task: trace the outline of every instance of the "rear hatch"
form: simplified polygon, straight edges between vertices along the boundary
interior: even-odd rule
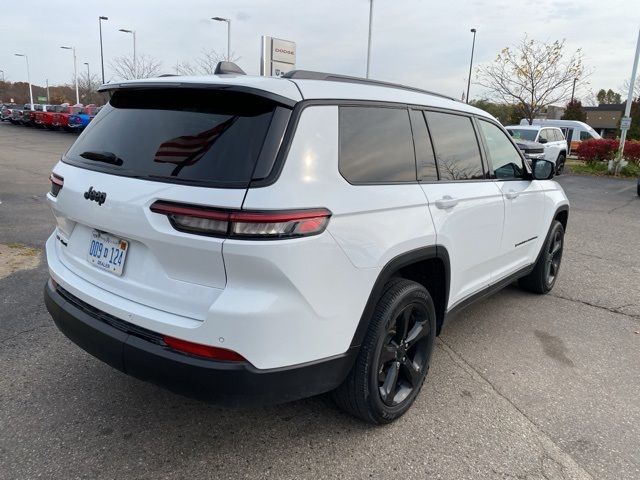
[[[265,152],[266,139],[275,136],[281,140],[286,124],[273,119],[291,111],[273,101],[253,94],[213,89],[170,88],[118,89],[64,156],[53,173],[63,178],[63,187],[51,202],[58,224],[60,237],[56,249],[61,262],[80,277],[121,297],[175,314],[203,320],[211,304],[225,286],[226,278],[222,254],[223,239],[180,232],[173,228],[167,216],[151,212],[150,207],[157,200],[227,208],[240,208],[257,164],[266,155],[275,155],[277,151]],[[101,256],[104,248],[108,257]]]

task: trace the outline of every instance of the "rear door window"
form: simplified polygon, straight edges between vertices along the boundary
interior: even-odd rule
[[[365,107],[357,107],[345,106],[339,108],[339,169],[344,178],[351,183],[396,183],[416,181],[416,168],[409,114],[407,108]]]
[[[165,89],[153,88],[144,90],[122,90],[114,92],[109,103],[105,105],[64,157],[63,161],[85,168],[121,175],[152,180],[217,187],[246,188],[251,180],[253,171],[265,140],[274,111],[278,106],[272,101],[251,94],[211,89]]]
[[[465,116],[438,112],[425,112],[434,146],[440,181],[483,179],[484,175],[480,151],[471,118]]]

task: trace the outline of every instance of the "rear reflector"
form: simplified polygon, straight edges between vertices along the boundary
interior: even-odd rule
[[[231,350],[205,345],[195,343],[168,336],[163,336],[163,341],[171,348],[178,351],[192,355],[209,359],[234,362],[246,362],[246,359],[239,354]]]
[[[63,177],[59,177],[61,176],[54,174],[56,173],[51,173],[50,175],[51,187],[50,192],[52,196],[56,197],[61,189],[63,188],[64,181]]]
[[[172,225],[176,230],[204,235],[235,238],[256,239],[274,239],[295,238],[316,235],[324,231],[331,215],[330,211],[324,208],[300,210],[274,211],[258,211],[226,210],[174,203],[162,201],[157,201],[149,208],[156,213],[167,215]]]

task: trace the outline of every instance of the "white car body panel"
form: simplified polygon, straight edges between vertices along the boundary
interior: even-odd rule
[[[437,245],[447,249],[450,261],[449,309],[472,295],[535,261],[557,207],[568,203],[563,191],[554,181],[474,181],[365,185],[352,185],[339,173],[338,105],[308,105],[302,110],[279,177],[270,185],[244,189],[207,188],[157,182],[106,174],[58,162],[53,171],[64,178],[64,187],[57,196],[46,196],[59,224],[46,246],[50,275],[59,285],[85,302],[113,316],[155,332],[196,343],[220,347],[239,353],[259,370],[305,364],[342,354],[348,349],[380,271],[393,259],[414,250]],[[148,207],[157,200],[234,209],[267,210],[326,208],[333,212],[326,231],[318,235],[286,240],[250,240],[228,239],[184,233],[174,229],[166,215],[152,213]],[[392,102],[452,109],[492,119],[487,113],[451,99],[388,87],[313,80],[293,80],[235,75],[198,77],[174,77],[126,82],[117,85],[158,86],[215,84],[248,87],[278,95],[296,102],[306,99]],[[85,260],[91,230],[99,229],[131,242],[122,277],[99,270]],[[88,187],[108,193],[103,205],[82,198]],[[439,208],[437,202],[448,196],[458,200],[453,208]],[[537,240],[515,245],[533,237]]]

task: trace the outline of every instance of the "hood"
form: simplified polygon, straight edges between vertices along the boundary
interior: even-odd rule
[[[514,139],[514,141],[518,147],[522,150],[540,149],[544,149],[544,145],[537,142],[521,139]]]

